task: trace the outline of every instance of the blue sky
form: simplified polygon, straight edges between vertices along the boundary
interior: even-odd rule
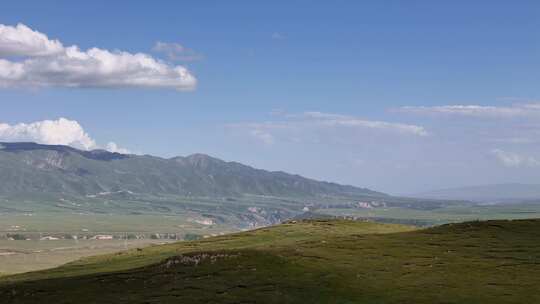
[[[396,193],[407,193],[463,185],[511,182],[531,183],[540,178],[540,110],[536,107],[540,99],[540,3],[533,1],[296,1],[255,2],[251,1],[165,1],[157,3],[96,1],[75,4],[67,1],[42,2],[4,1],[0,5],[0,24],[14,28],[20,23],[59,42],[65,47],[76,45],[82,53],[94,47],[111,52],[145,53],[169,67],[183,66],[198,82],[189,90],[177,90],[178,86],[190,86],[186,79],[175,83],[175,87],[125,84],[129,75],[115,74],[104,81],[88,78],[66,85],[69,73],[56,80],[41,64],[27,70],[26,79],[2,83],[0,64],[0,122],[7,126],[0,140],[34,139],[38,141],[63,143],[65,132],[45,137],[22,132],[20,125],[64,118],[78,123],[96,144],[90,148],[105,147],[108,141],[136,153],[147,153],[166,157],[201,152],[271,170],[279,170]],[[43,64],[59,58],[57,53],[46,56],[3,50],[0,35],[0,57],[13,63],[36,57]],[[44,77],[37,83],[26,80],[35,78],[33,72]],[[163,42],[165,51],[155,49],[158,42]]]

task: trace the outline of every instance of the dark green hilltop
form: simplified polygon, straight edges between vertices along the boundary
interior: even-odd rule
[[[277,226],[201,240],[157,246],[83,259],[55,269],[0,278],[0,298],[5,304],[26,303],[321,303],[540,303],[540,220],[491,221],[450,224],[424,229],[401,225],[351,221],[323,220],[308,220],[283,224]]]

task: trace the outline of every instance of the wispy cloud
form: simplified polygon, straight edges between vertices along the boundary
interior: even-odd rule
[[[193,90],[196,86],[198,80],[184,67],[171,65],[143,53],[131,53],[123,51],[113,51],[97,48],[91,48],[87,50],[80,50],[77,45],[65,46],[58,40],[49,39],[45,34],[31,29],[23,24],[12,26],[0,24],[0,87],[46,87],[50,86],[67,87],[87,87],[110,88],[128,87],[143,88],[171,88],[179,90]]]
[[[272,33],[271,38],[275,40],[280,40],[285,39],[285,35],[281,33],[277,32],[273,32],[275,33]]]
[[[517,136],[515,137],[502,137],[490,138],[486,140],[489,142],[507,144],[515,144],[519,145],[534,144],[538,142],[538,140],[530,137]]]
[[[528,103],[524,104],[517,104],[509,106],[493,106],[471,105],[454,105],[432,106],[407,106],[396,109],[399,112],[419,114],[425,114],[454,115],[476,117],[505,117],[509,118],[513,117],[534,116],[540,116],[540,103]]]
[[[416,125],[382,121],[372,120],[367,120],[345,115],[334,114],[330,113],[312,112],[305,112],[303,116],[307,118],[312,119],[316,122],[324,125],[333,126],[338,126],[353,127],[384,130],[405,134],[420,136],[427,136],[428,133],[424,127]]]
[[[515,168],[522,167],[540,167],[540,160],[530,156],[521,155],[516,153],[504,151],[500,149],[494,149],[490,151],[496,158],[500,163],[507,167],[511,167]]]
[[[274,144],[275,140],[274,136],[264,128],[262,128],[259,126],[255,126],[251,131],[250,129],[250,134],[265,144],[270,145]]]
[[[187,48],[182,45],[178,43],[170,43],[162,42],[158,41],[153,48],[154,51],[163,53],[169,60],[174,61],[188,61],[186,62],[202,60],[204,56],[191,49]]]
[[[64,118],[60,118],[56,120],[46,120],[29,123],[20,123],[11,125],[4,123],[0,123],[0,141],[14,142],[29,141],[43,144],[62,145],[68,145],[80,149],[89,150],[102,148],[89,135],[77,121]],[[115,142],[109,142],[104,149],[114,152],[122,153],[126,154],[131,152],[129,150],[119,147]]]
[[[289,114],[282,112],[277,113],[273,111],[272,115],[282,119],[272,121],[229,124],[227,127],[246,131],[253,137],[266,144],[273,144],[280,138],[285,138],[290,141],[298,142],[305,141],[317,141],[324,140],[325,137],[337,137],[341,136],[350,137],[348,140],[353,141],[360,140],[358,132],[363,133],[377,133],[381,135],[387,134],[405,136],[416,136],[423,137],[428,135],[427,130],[422,126],[407,124],[373,120],[368,120],[346,115],[318,112],[306,112],[298,114]]]

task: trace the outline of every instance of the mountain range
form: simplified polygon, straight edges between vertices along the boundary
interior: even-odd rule
[[[323,182],[283,172],[273,172],[254,168],[235,162],[228,162],[203,154],[195,154],[185,157],[164,158],[147,155],[129,155],[109,152],[102,150],[84,151],[67,146],[30,143],[0,143],[0,197],[24,197],[47,196],[60,197],[68,195],[89,197],[113,193],[141,194],[158,196],[163,195],[173,195],[189,197],[239,197],[247,194],[251,195],[285,197],[346,197],[371,196],[380,197],[386,194],[367,189],[327,182]]]

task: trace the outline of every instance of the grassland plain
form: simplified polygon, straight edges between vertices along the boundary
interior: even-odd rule
[[[316,214],[342,217],[346,217],[376,220],[386,222],[397,222],[425,226],[431,226],[444,224],[454,222],[459,222],[479,220],[514,219],[540,218],[540,204],[512,204],[490,205],[458,206],[447,206],[431,209],[417,209],[398,207],[376,208],[369,209],[365,208],[329,208],[316,210]]]
[[[0,297],[6,303],[173,303],[540,303],[540,220],[488,221],[445,225],[424,229],[401,225],[333,220],[309,220],[191,242],[182,242],[81,259],[54,269],[0,278]]]
[[[115,239],[113,240],[62,240],[46,241],[34,240],[16,241],[0,240],[0,274],[12,274],[51,268],[88,256],[112,253],[124,250],[145,247],[145,246],[161,244],[172,241],[161,239],[141,239],[121,240]]]
[[[187,234],[208,236],[237,231],[232,226],[220,223],[206,225],[195,222],[205,217],[189,214],[183,215],[146,214],[142,215],[45,213],[28,215],[21,214],[8,214],[0,215],[0,273],[9,274],[31,271],[55,267],[86,256],[117,252],[125,249],[146,246],[157,243],[170,242],[169,238],[151,239],[151,235],[171,233],[181,239]],[[100,240],[82,239],[81,236],[92,236],[98,234],[111,235],[115,236],[115,240]],[[39,240],[43,236],[49,235],[58,237],[78,235],[79,239]],[[9,234],[16,234],[29,238],[29,240],[8,240]],[[140,239],[123,239],[128,235],[145,236]]]

